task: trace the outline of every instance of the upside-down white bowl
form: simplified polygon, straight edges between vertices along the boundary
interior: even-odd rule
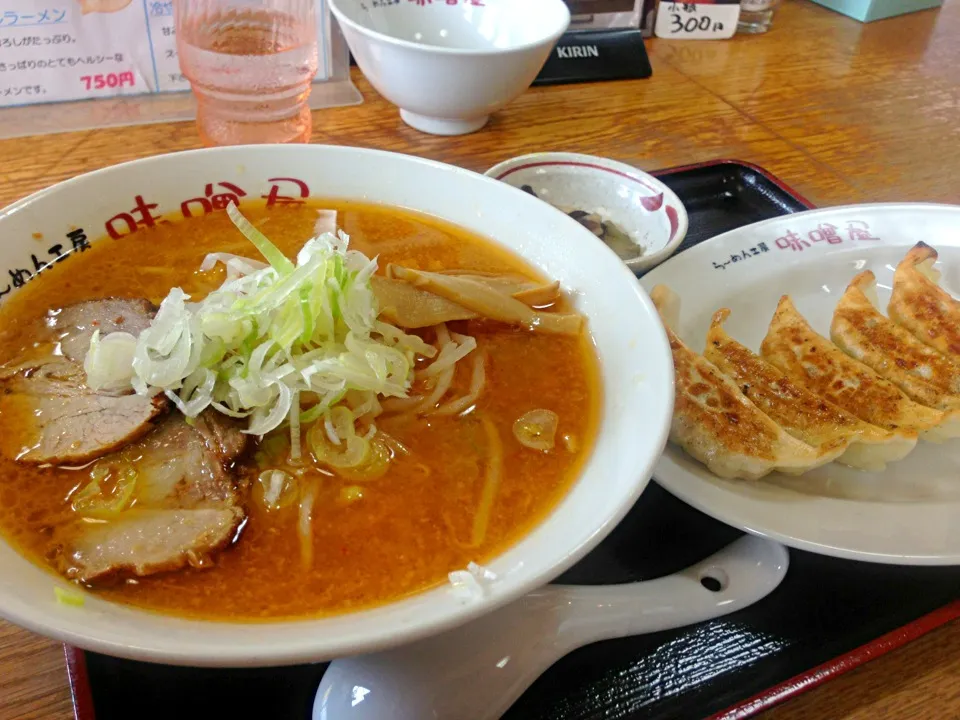
[[[330,0],[330,5],[360,69],[380,94],[399,107],[402,120],[420,131],[442,135],[458,135],[475,131],[485,126],[490,114],[502,108],[528,88],[544,64],[553,47],[570,23],[570,13],[563,0],[445,0],[386,2],[363,0]]]
[[[388,647],[464,623],[546,583],[585,555],[615,526],[641,493],[665,444],[672,408],[674,371],[666,338],[650,300],[628,269],[598,240],[585,239],[581,225],[519,190],[466,170],[408,156],[348,147],[284,146],[227,147],[159,156],[112,167],[66,181],[19,201],[0,212],[0,258],[6,268],[33,267],[30,255],[38,252],[37,232],[52,244],[79,228],[94,242],[105,233],[105,223],[141,204],[155,204],[154,213],[181,213],[181,202],[202,195],[206,184],[232,183],[254,198],[271,194],[295,198],[305,194],[332,199],[352,199],[407,208],[441,217],[515,252],[572,293],[577,309],[585,316],[600,359],[603,390],[600,434],[580,477],[556,509],[520,542],[486,564],[499,576],[482,597],[464,601],[446,585],[374,609],[326,618],[256,624],[200,621],[143,611],[88,595],[82,608],[57,603],[53,588],[67,583],[26,559],[0,539],[0,615],[24,627],[87,649],[128,658],[201,666],[259,666],[316,661]]]

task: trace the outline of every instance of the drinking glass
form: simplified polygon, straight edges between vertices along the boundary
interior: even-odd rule
[[[775,11],[781,0],[741,0],[741,12],[738,23],[738,33],[758,34],[767,32],[771,27]]]
[[[308,101],[311,85],[318,66],[316,0],[175,0],[177,48],[182,71],[190,82],[197,101],[197,128],[205,145],[228,145],[258,143],[308,142],[313,127]]]

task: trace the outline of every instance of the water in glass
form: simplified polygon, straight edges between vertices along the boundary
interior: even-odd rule
[[[177,46],[181,69],[190,82],[198,103],[197,124],[202,141],[208,145],[224,145],[285,142],[308,142],[312,127],[311,115],[307,102],[318,61],[315,9],[315,0],[266,0],[251,4],[242,0],[177,0]]]
[[[775,10],[779,4],[780,0],[741,0],[741,11],[738,23],[738,33],[758,34],[767,32],[771,28]]]

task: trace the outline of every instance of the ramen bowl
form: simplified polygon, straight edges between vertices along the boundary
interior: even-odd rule
[[[644,489],[666,441],[672,409],[672,363],[666,337],[651,302],[628,269],[598,240],[592,241],[577,222],[515,188],[468,171],[422,159],[371,150],[340,147],[282,145],[217,148],[154,157],[100,170],[59,184],[17,202],[0,213],[0,230],[5,238],[0,255],[6,269],[34,268],[31,257],[52,244],[81,251],[86,243],[121,243],[158,217],[218,210],[227,194],[293,203],[311,196],[376,203],[435,216],[488,239],[560,282],[585,320],[600,363],[599,432],[577,479],[551,512],[517,542],[484,564],[497,577],[467,598],[447,584],[370,609],[313,619],[255,622],[220,622],[167,615],[113,602],[94,592],[85,593],[82,605],[59,602],[55,591],[77,592],[74,586],[24,557],[8,542],[0,540],[0,616],[29,629],[85,649],[122,657],[193,666],[262,666],[318,661],[393,646],[459,625],[545,584],[583,557],[618,523]],[[70,254],[60,257],[65,266],[78,261]]]
[[[331,6],[359,68],[378,92],[399,108],[401,117],[408,125],[429,134],[458,135],[473,132],[485,126],[490,114],[502,108],[529,87],[570,22],[570,12],[562,0],[463,0],[456,2],[429,2],[371,3],[364,0],[331,0]]]

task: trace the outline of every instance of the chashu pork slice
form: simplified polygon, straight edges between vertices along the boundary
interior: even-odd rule
[[[122,518],[102,524],[90,524],[81,531],[76,531],[66,547],[67,554],[60,568],[67,577],[86,583],[94,583],[116,575],[144,576],[180,569],[188,565],[202,567],[211,555],[231,544],[244,517],[242,509],[234,506],[182,509],[132,509],[124,512]]]
[[[670,440],[706,466],[713,473],[724,478],[757,479],[775,470],[799,474],[823,462],[817,450],[790,435],[744,396],[735,382],[725,376],[711,363],[688,348],[671,329],[679,310],[679,298],[664,285],[653,288],[651,296],[661,315],[669,339],[675,367],[675,403],[670,435]]]
[[[150,325],[158,309],[146,299],[138,298],[107,298],[79,302],[51,313],[47,323],[52,329],[64,357],[82,364],[87,354],[91,338],[95,330],[99,329],[102,337],[114,332],[125,332],[136,337]]]
[[[746,397],[791,435],[817,449],[825,461],[833,460],[852,467],[867,470],[882,470],[888,463],[903,459],[916,446],[916,435],[906,436],[869,424],[803,387],[774,366],[728,335],[723,326],[730,313],[726,308],[715,313],[707,338],[704,357],[735,382]]]
[[[896,268],[891,297],[888,306],[889,317],[925,344],[953,358],[960,358],[960,302],[939,286],[940,273],[934,266],[938,258],[938,251],[921,241],[910,250]]]
[[[0,411],[4,432],[0,434],[0,447],[7,456],[20,461],[40,464],[77,465],[102,456],[144,435],[154,427],[154,422],[168,410],[168,402],[163,395],[147,398],[132,394],[115,395],[91,391],[84,384],[85,376],[81,367],[68,361],[51,360],[37,366],[0,379]]]
[[[231,420],[209,409],[190,426],[179,413],[173,413],[151,434],[121,451],[98,461],[96,465],[133,468],[137,474],[130,508],[105,517],[81,518],[59,529],[54,539],[59,551],[58,568],[68,577],[89,583],[115,576],[141,576],[180,569],[186,566],[203,567],[212,555],[233,542],[246,516],[232,470],[234,463],[244,450],[248,439]]]
[[[938,441],[944,439],[939,427],[945,418],[943,412],[913,402],[895,385],[884,379],[869,367],[847,355],[831,342],[815,332],[786,294],[781,299],[761,346],[761,355],[798,383],[864,421],[910,438],[918,434],[923,438]]]
[[[92,390],[87,387],[83,364],[92,334],[99,327],[102,332],[125,331],[135,336],[151,322],[156,309],[146,300],[105,299],[82,302],[50,313],[32,323],[22,340],[26,344],[21,358],[0,370],[0,421],[4,430],[0,435],[0,452],[20,461],[41,464],[81,464],[105,455],[146,434],[169,408],[169,402],[162,394],[152,397]]]

